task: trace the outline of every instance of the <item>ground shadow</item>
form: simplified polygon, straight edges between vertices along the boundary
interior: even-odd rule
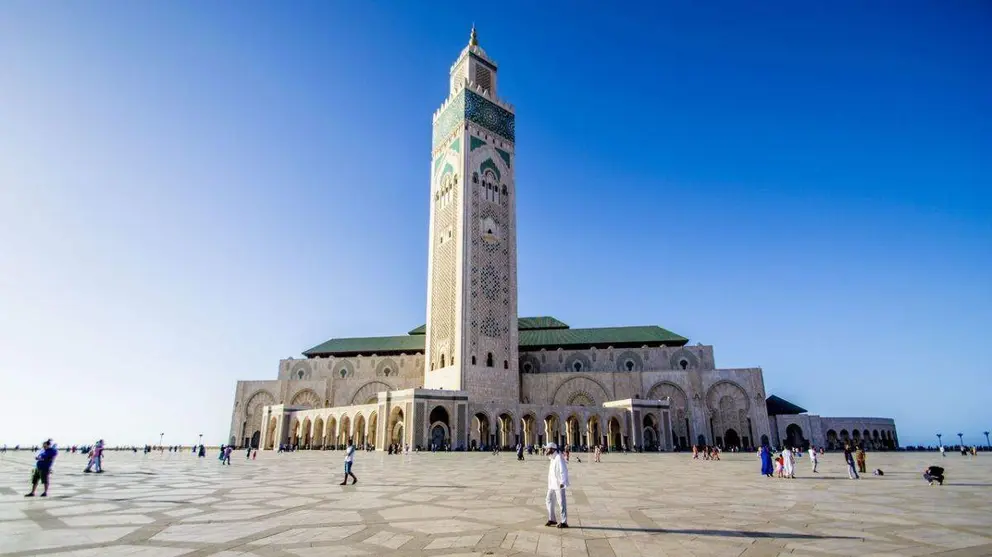
[[[826,536],[806,534],[763,532],[736,530],[690,529],[639,528],[592,526],[577,526],[584,530],[597,530],[631,532],[666,534],[680,534],[706,536],[731,537],[754,538],[806,539],[816,540],[827,539],[837,539],[860,540],[864,538],[843,536]]]

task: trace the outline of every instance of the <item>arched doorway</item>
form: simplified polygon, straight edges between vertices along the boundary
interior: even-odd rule
[[[525,446],[531,446],[536,444],[536,420],[533,414],[527,414],[522,419],[522,424],[523,438],[521,442]]]
[[[515,433],[513,426],[514,422],[511,415],[505,412],[498,415],[498,434],[499,438],[498,442],[501,447],[506,448],[516,444]]]
[[[839,444],[837,431],[829,429],[826,434],[827,448],[832,450],[837,448]]]
[[[290,437],[289,442],[290,446],[295,448],[298,444],[299,441],[300,427],[299,419],[293,418],[290,423]]]
[[[648,450],[653,451],[657,450],[659,443],[659,434],[656,420],[652,414],[645,414],[643,420],[643,441],[642,443],[644,450]]]
[[[741,448],[741,441],[738,432],[732,428],[728,428],[725,432],[723,437],[725,448]]]
[[[337,421],[334,416],[330,416],[327,421],[324,444],[324,448],[336,448],[337,440]]]
[[[581,443],[579,429],[579,420],[576,415],[572,414],[566,420],[566,438],[565,442],[567,446],[574,447]]]
[[[619,420],[615,417],[611,417],[609,420],[609,445],[614,450],[619,450],[623,444],[622,437],[622,432]]]
[[[544,420],[546,438],[544,442],[546,444],[554,441],[556,444],[560,444],[559,425],[559,420],[556,414],[548,414]]]
[[[431,445],[439,449],[443,448],[450,443],[449,428],[449,416],[447,410],[442,406],[436,406],[430,413],[429,417],[430,429],[429,436]]]
[[[365,440],[366,424],[364,416],[360,413],[355,416],[353,439],[356,447],[364,447],[366,441]]]
[[[343,446],[347,446],[350,438],[351,430],[351,420],[349,416],[345,415],[340,418],[339,427],[340,433],[339,431],[338,445]]]
[[[372,447],[376,447],[377,434],[377,412],[373,411],[370,415],[369,419],[367,440],[367,444],[371,445]]]
[[[302,426],[302,441],[301,448],[309,449],[311,444],[312,433],[311,429],[312,427],[312,423],[309,417],[304,419]]]
[[[762,435],[760,439],[762,447],[763,446],[769,446],[770,442],[768,436],[766,435]]]
[[[260,437],[260,431],[255,431],[252,436],[251,439],[250,443],[250,447],[257,449],[259,447]]]
[[[602,434],[599,417],[594,414],[587,419],[587,444],[591,447],[601,444],[601,436]]]
[[[265,449],[270,450],[274,449],[276,442],[275,436],[276,436],[277,421],[277,417],[272,417],[269,422],[266,435],[266,445]]]
[[[318,449],[322,448],[324,441],[324,421],[322,417],[317,417],[314,422],[313,431],[313,435],[312,448]]]
[[[806,449],[806,444],[801,427],[796,424],[789,424],[786,429],[786,438],[785,442],[787,447],[792,448],[798,448],[804,450]]]
[[[473,449],[476,445],[481,448],[488,448],[492,442],[491,438],[489,418],[485,413],[481,412],[473,415],[472,440]]]
[[[405,446],[404,415],[403,411],[399,406],[395,406],[390,413],[387,430],[388,436],[387,441],[391,444],[395,444],[401,447]]]

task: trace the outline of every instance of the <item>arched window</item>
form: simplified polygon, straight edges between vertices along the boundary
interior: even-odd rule
[[[680,367],[684,370],[687,369],[687,368],[689,364],[688,360],[684,359],[681,359],[679,363]]]
[[[493,367],[494,365],[493,353],[488,353],[487,356],[487,361],[486,363],[487,367]]]
[[[573,367],[574,371],[579,372],[582,370],[582,364],[580,361],[576,361],[573,363]]]
[[[532,365],[530,362],[526,362],[523,366],[523,371],[526,373],[530,373],[532,370]]]
[[[625,367],[627,371],[631,371],[634,369],[634,365],[635,365],[633,361],[629,359],[625,361]]]
[[[477,172],[473,172],[472,179],[473,183],[478,184],[479,180],[479,176]]]
[[[472,365],[476,365],[476,356],[473,355],[471,358],[471,363]]]
[[[443,368],[445,367],[445,358],[444,354],[441,354],[440,359],[440,367]]]
[[[304,377],[304,372],[303,370],[299,370],[297,376],[298,374],[298,378],[301,379]]]
[[[504,360],[504,369],[508,369],[508,361],[506,360]]]

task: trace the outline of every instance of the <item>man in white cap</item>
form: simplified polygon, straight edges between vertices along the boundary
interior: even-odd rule
[[[567,465],[556,444],[552,442],[545,445],[546,453],[550,460],[548,475],[548,490],[546,500],[546,504],[548,512],[548,520],[545,526],[557,526],[557,528],[568,528],[566,510],[566,489],[569,485]],[[561,521],[556,524],[554,509],[556,498],[560,511]]]

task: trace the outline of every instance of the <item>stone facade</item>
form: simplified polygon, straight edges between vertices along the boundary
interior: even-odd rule
[[[718,369],[712,346],[687,346],[688,340],[656,326],[575,330],[552,318],[517,319],[515,115],[513,106],[497,98],[497,64],[478,46],[473,29],[472,39],[451,67],[449,95],[433,118],[426,326],[410,331],[410,336],[331,340],[306,352],[307,358],[281,360],[276,381],[238,381],[231,419],[230,443],[269,449],[283,445],[322,449],[344,445],[349,438],[381,449],[390,444],[426,447],[435,443],[463,450],[487,446],[539,445],[551,441],[571,446],[626,446],[649,450],[683,449],[693,444],[746,447],[783,440],[792,424],[826,440],[831,430],[856,431],[859,436],[895,434],[892,420],[852,419],[849,426],[817,416],[768,416],[761,368]]]

